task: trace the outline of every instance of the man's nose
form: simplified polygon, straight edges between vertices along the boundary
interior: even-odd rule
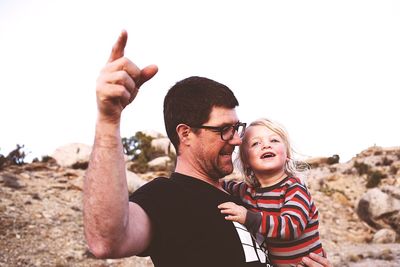
[[[228,142],[232,145],[238,145],[242,144],[242,140],[238,132],[236,130],[235,132],[232,139]]]

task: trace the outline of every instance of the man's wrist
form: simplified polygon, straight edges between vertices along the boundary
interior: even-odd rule
[[[98,118],[96,122],[96,126],[95,141],[96,146],[105,147],[109,148],[122,145],[121,144],[120,127],[120,125],[119,121],[114,121],[106,120],[99,118]]]

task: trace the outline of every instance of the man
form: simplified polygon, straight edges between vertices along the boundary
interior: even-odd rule
[[[91,251],[99,258],[116,258],[134,255],[150,255],[155,266],[268,266],[268,258],[253,240],[245,227],[226,220],[217,208],[218,204],[228,201],[237,201],[220,187],[219,179],[233,172],[232,154],[235,147],[241,143],[240,136],[246,125],[239,122],[235,109],[239,103],[229,88],[210,79],[199,77],[190,77],[179,82],[170,89],[164,100],[164,117],[167,133],[177,152],[177,160],[175,172],[168,178],[157,178],[137,190],[129,202],[125,174],[125,165],[120,134],[120,122],[122,110],[134,100],[141,85],[157,73],[157,67],[153,65],[140,69],[128,59],[123,57],[128,35],[124,30],[113,48],[108,62],[101,72],[97,82],[97,97],[98,115],[94,145],[84,185],[84,221],[86,238]],[[321,265],[307,257],[303,260],[310,266],[330,266],[326,259],[319,257],[315,258]]]

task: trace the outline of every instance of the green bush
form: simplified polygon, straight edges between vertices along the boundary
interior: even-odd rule
[[[0,155],[0,169],[10,165],[22,165],[25,163],[24,160],[26,155],[24,151],[22,151],[24,145],[21,145],[17,144],[16,148],[13,150],[5,157],[1,154]]]
[[[152,150],[155,150],[151,146],[151,142],[153,138],[139,131],[135,135],[128,138],[124,137],[123,136],[122,141],[124,152],[134,164],[131,165],[130,170],[134,172],[145,173],[148,169],[148,165],[147,163],[151,160]]]
[[[146,173],[149,169],[148,162],[158,157],[165,155],[165,152],[160,150],[155,149],[151,144],[153,138],[139,131],[135,135],[128,138],[124,137],[123,136],[122,141],[124,152],[129,158],[132,163],[128,170],[139,173]],[[169,153],[168,155],[173,163],[176,159],[175,153]],[[167,169],[171,169],[171,172],[174,168],[174,163],[170,166],[166,166]]]
[[[156,158],[164,155],[164,151],[160,151],[151,146],[151,143],[153,139],[152,137],[147,135],[140,131],[133,136],[128,138],[122,138],[122,142],[125,154],[129,156],[129,159],[134,163],[130,167],[130,171],[136,172],[143,173],[148,171],[148,162]]]

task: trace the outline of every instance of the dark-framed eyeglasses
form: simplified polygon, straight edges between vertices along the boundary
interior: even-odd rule
[[[233,125],[219,126],[221,127],[204,125],[196,126],[189,126],[192,128],[196,128],[207,129],[215,132],[219,132],[220,136],[223,141],[227,141],[232,140],[235,134],[236,131],[241,139],[242,138],[245,132],[246,127],[246,123],[238,122]]]

